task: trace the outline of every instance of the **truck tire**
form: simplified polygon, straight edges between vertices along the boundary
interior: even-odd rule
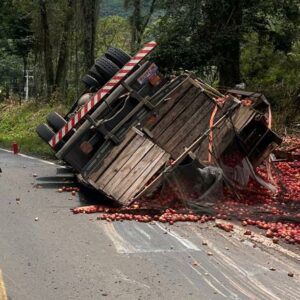
[[[118,66],[120,68],[122,68],[131,58],[131,56],[130,56],[122,50],[118,48],[112,47],[111,46],[105,54],[105,56]]]
[[[55,134],[53,131],[47,124],[44,123],[39,125],[36,128],[36,132],[39,136],[42,139],[48,144],[49,142]],[[61,141],[53,148],[55,151],[59,151],[62,147],[64,145],[63,141]]]
[[[44,123],[45,124],[41,124],[36,127],[36,131],[40,138],[41,138],[46,142],[48,143],[52,138],[55,134],[53,130],[46,124]]]
[[[95,79],[95,78],[88,74],[86,74],[82,79],[83,82],[85,83],[87,87],[98,88],[102,85]]]
[[[88,74],[90,75],[97,80],[100,84],[100,85],[104,85],[107,81],[108,80],[104,80],[106,79],[100,74],[95,66],[91,66],[93,67],[89,70]]]
[[[104,56],[95,62],[95,66],[97,70],[107,81],[111,79],[119,70],[119,67],[114,63]]]
[[[54,131],[54,132],[58,132],[67,122],[63,117],[56,112],[50,112],[47,116],[46,120],[49,125]]]

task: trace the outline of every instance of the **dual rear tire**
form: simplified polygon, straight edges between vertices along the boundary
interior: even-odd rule
[[[44,123],[37,126],[36,131],[40,138],[43,139],[46,143],[50,143],[49,142],[53,137],[67,122],[63,117],[56,112],[50,112],[47,116],[46,120],[48,124]],[[60,149],[62,145],[62,142],[59,142],[55,148],[54,148],[56,151]]]
[[[99,89],[117,73],[131,58],[130,56],[120,49],[112,47],[110,47],[103,57],[97,60],[86,75],[82,79],[87,88],[91,91],[95,91]],[[61,115],[56,112],[50,112],[47,117],[47,124],[45,123],[38,125],[36,129],[37,134],[48,144],[53,137],[67,122]],[[55,151],[57,151],[63,146],[64,142],[60,141],[54,148]],[[65,138],[68,138],[69,133]]]
[[[104,56],[100,57],[90,69],[87,75],[84,76],[82,80],[85,84],[87,88],[93,91],[97,90],[113,77],[131,58],[130,56],[120,49],[112,47],[110,47]]]

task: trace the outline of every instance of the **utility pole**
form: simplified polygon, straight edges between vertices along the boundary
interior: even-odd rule
[[[26,80],[24,91],[25,91],[25,101],[28,101],[29,97],[29,78],[33,78],[33,76],[28,74],[30,73],[28,72],[32,72],[32,70],[25,70],[26,74],[25,76]]]

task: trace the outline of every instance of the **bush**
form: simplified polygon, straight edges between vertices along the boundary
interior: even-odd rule
[[[299,112],[299,103],[297,103],[297,95],[299,92],[300,72],[299,74],[300,64],[300,42],[295,43],[289,53],[285,53],[282,51],[275,50],[271,43],[267,40],[259,40],[257,33],[252,33],[248,38],[242,50],[241,63],[241,67],[243,78],[246,83],[246,89],[263,93],[271,103],[274,116],[274,126],[278,129],[288,126],[294,122],[298,121],[300,117]]]

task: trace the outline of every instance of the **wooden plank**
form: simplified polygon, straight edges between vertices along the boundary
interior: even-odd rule
[[[226,113],[227,113],[230,108],[236,103],[233,99],[229,98],[230,99],[226,99],[225,103],[220,107],[219,108],[215,117],[215,122],[219,119]]]
[[[214,129],[213,134],[213,156],[218,158],[224,151],[232,141],[234,133],[232,130],[231,120],[227,118],[218,128]],[[208,160],[208,138],[200,145],[197,151],[197,158],[202,161],[207,162]],[[233,99],[228,99],[217,113],[214,120],[214,123],[224,115],[228,110],[231,106],[235,104],[235,100],[234,102]],[[228,135],[229,132],[232,135]]]
[[[226,119],[219,127],[214,130],[213,135],[213,156],[220,157],[220,156],[232,141],[233,137],[230,133],[234,134],[233,133],[232,128],[232,123],[230,119]],[[198,160],[202,161],[204,163],[208,163],[208,137],[198,148],[195,152]],[[234,100],[228,99],[225,103],[223,107],[219,110],[215,117],[214,123],[215,122],[222,117],[231,106],[235,104]],[[236,110],[233,114],[234,117],[237,113],[237,111]]]
[[[166,128],[170,126],[174,121],[188,106],[192,104],[195,99],[199,94],[202,91],[198,88],[193,86],[168,112],[157,124],[152,130],[152,135],[153,133],[154,138],[159,140],[159,136],[166,130]]]
[[[256,112],[250,108],[249,107],[241,106],[239,108],[233,116],[232,119],[235,127],[238,132],[253,118]]]
[[[89,179],[95,182],[98,180],[101,175],[108,167],[118,156],[129,143],[136,134],[133,130],[130,130],[127,134],[124,140],[120,144],[113,148],[111,152],[98,164],[98,168],[97,169],[95,168],[93,173],[89,176]]]
[[[157,139],[158,144],[164,149],[167,142],[174,137],[189,120],[196,110],[197,111],[201,106],[205,105],[206,101],[203,101],[203,96],[202,97],[198,97],[199,95],[203,95],[201,91],[202,90],[198,89],[196,95],[196,96],[193,102],[186,106],[184,110],[170,125]]]
[[[113,162],[99,178],[96,183],[101,189],[105,189],[104,188],[113,178],[126,163],[131,159],[132,155],[134,155],[139,148],[144,142],[145,139],[146,138],[136,134],[135,136],[127,146]]]
[[[224,151],[229,145],[232,141],[233,136],[227,136],[227,133],[231,133],[233,131],[224,127],[225,128],[221,128],[221,134],[217,134],[217,136],[215,135],[217,131],[214,131],[213,140],[212,163],[216,159],[214,158],[219,158]],[[208,137],[201,145],[197,150],[197,158],[205,163],[208,163],[208,154],[209,156],[208,148],[209,150],[208,141]]]
[[[219,158],[226,148],[230,145],[233,140],[234,136],[234,132],[232,129],[231,121],[228,119],[226,119],[220,128],[215,129],[213,133],[213,153],[212,160],[213,162],[215,157]],[[208,163],[208,137],[198,148],[195,153],[196,153],[197,159],[204,163]]]
[[[211,112],[213,108],[213,103],[207,105],[206,109],[202,111],[202,110],[195,113],[188,121],[165,145],[165,149],[172,154],[172,157],[176,158],[188,147],[201,135],[202,135],[209,126],[209,120]]]
[[[186,148],[190,146],[199,136],[203,134],[205,130],[209,128],[209,120],[211,116],[211,113],[214,107],[214,103],[209,99],[204,106],[199,108],[195,113],[165,145],[165,150],[172,154],[172,158],[176,159],[184,150]]]
[[[170,155],[168,153],[164,152],[155,159],[144,171],[140,176],[144,179],[137,181],[135,181],[133,185],[119,198],[119,202],[126,204],[130,203],[136,194],[140,192],[140,191],[147,183],[163,166],[169,159]]]
[[[234,132],[232,123],[230,119],[226,119],[220,126],[221,127],[216,128],[213,133],[213,159],[214,161],[214,157],[219,158],[226,149],[232,142],[234,138]],[[209,162],[208,161],[208,137],[199,147],[196,152],[197,158],[201,161],[205,163]]]
[[[169,95],[165,98],[167,99],[163,105],[157,110],[157,114],[154,121],[150,116],[149,120],[144,123],[143,126],[149,129],[151,129],[167,114],[174,104],[178,102],[189,90],[189,89],[193,87],[192,81],[190,78],[186,78],[188,79],[186,80],[181,84]]]
[[[195,152],[197,159],[202,162],[202,163],[206,165],[208,162],[208,138],[206,138],[199,146]]]
[[[224,151],[229,145],[233,140],[235,136],[235,132],[234,132],[232,123],[228,118],[223,124],[221,128],[217,129],[214,130],[213,135],[213,152],[215,157],[219,158]]]
[[[143,158],[147,153],[154,145],[150,140],[144,138],[143,144],[139,146],[137,150],[132,154],[130,154],[130,157],[122,167],[117,169],[116,172],[113,169],[114,176],[108,181],[106,180],[107,184],[103,188],[104,192],[108,194],[108,195],[112,195],[112,192],[121,185],[122,182],[134,168]]]
[[[140,183],[144,181],[144,177],[140,175],[154,162],[152,161],[157,161],[157,157],[161,158],[165,151],[155,144],[147,153],[132,170],[128,174],[116,189],[111,192],[111,194],[114,198],[118,199],[119,198],[127,191],[129,187],[135,186]]]

